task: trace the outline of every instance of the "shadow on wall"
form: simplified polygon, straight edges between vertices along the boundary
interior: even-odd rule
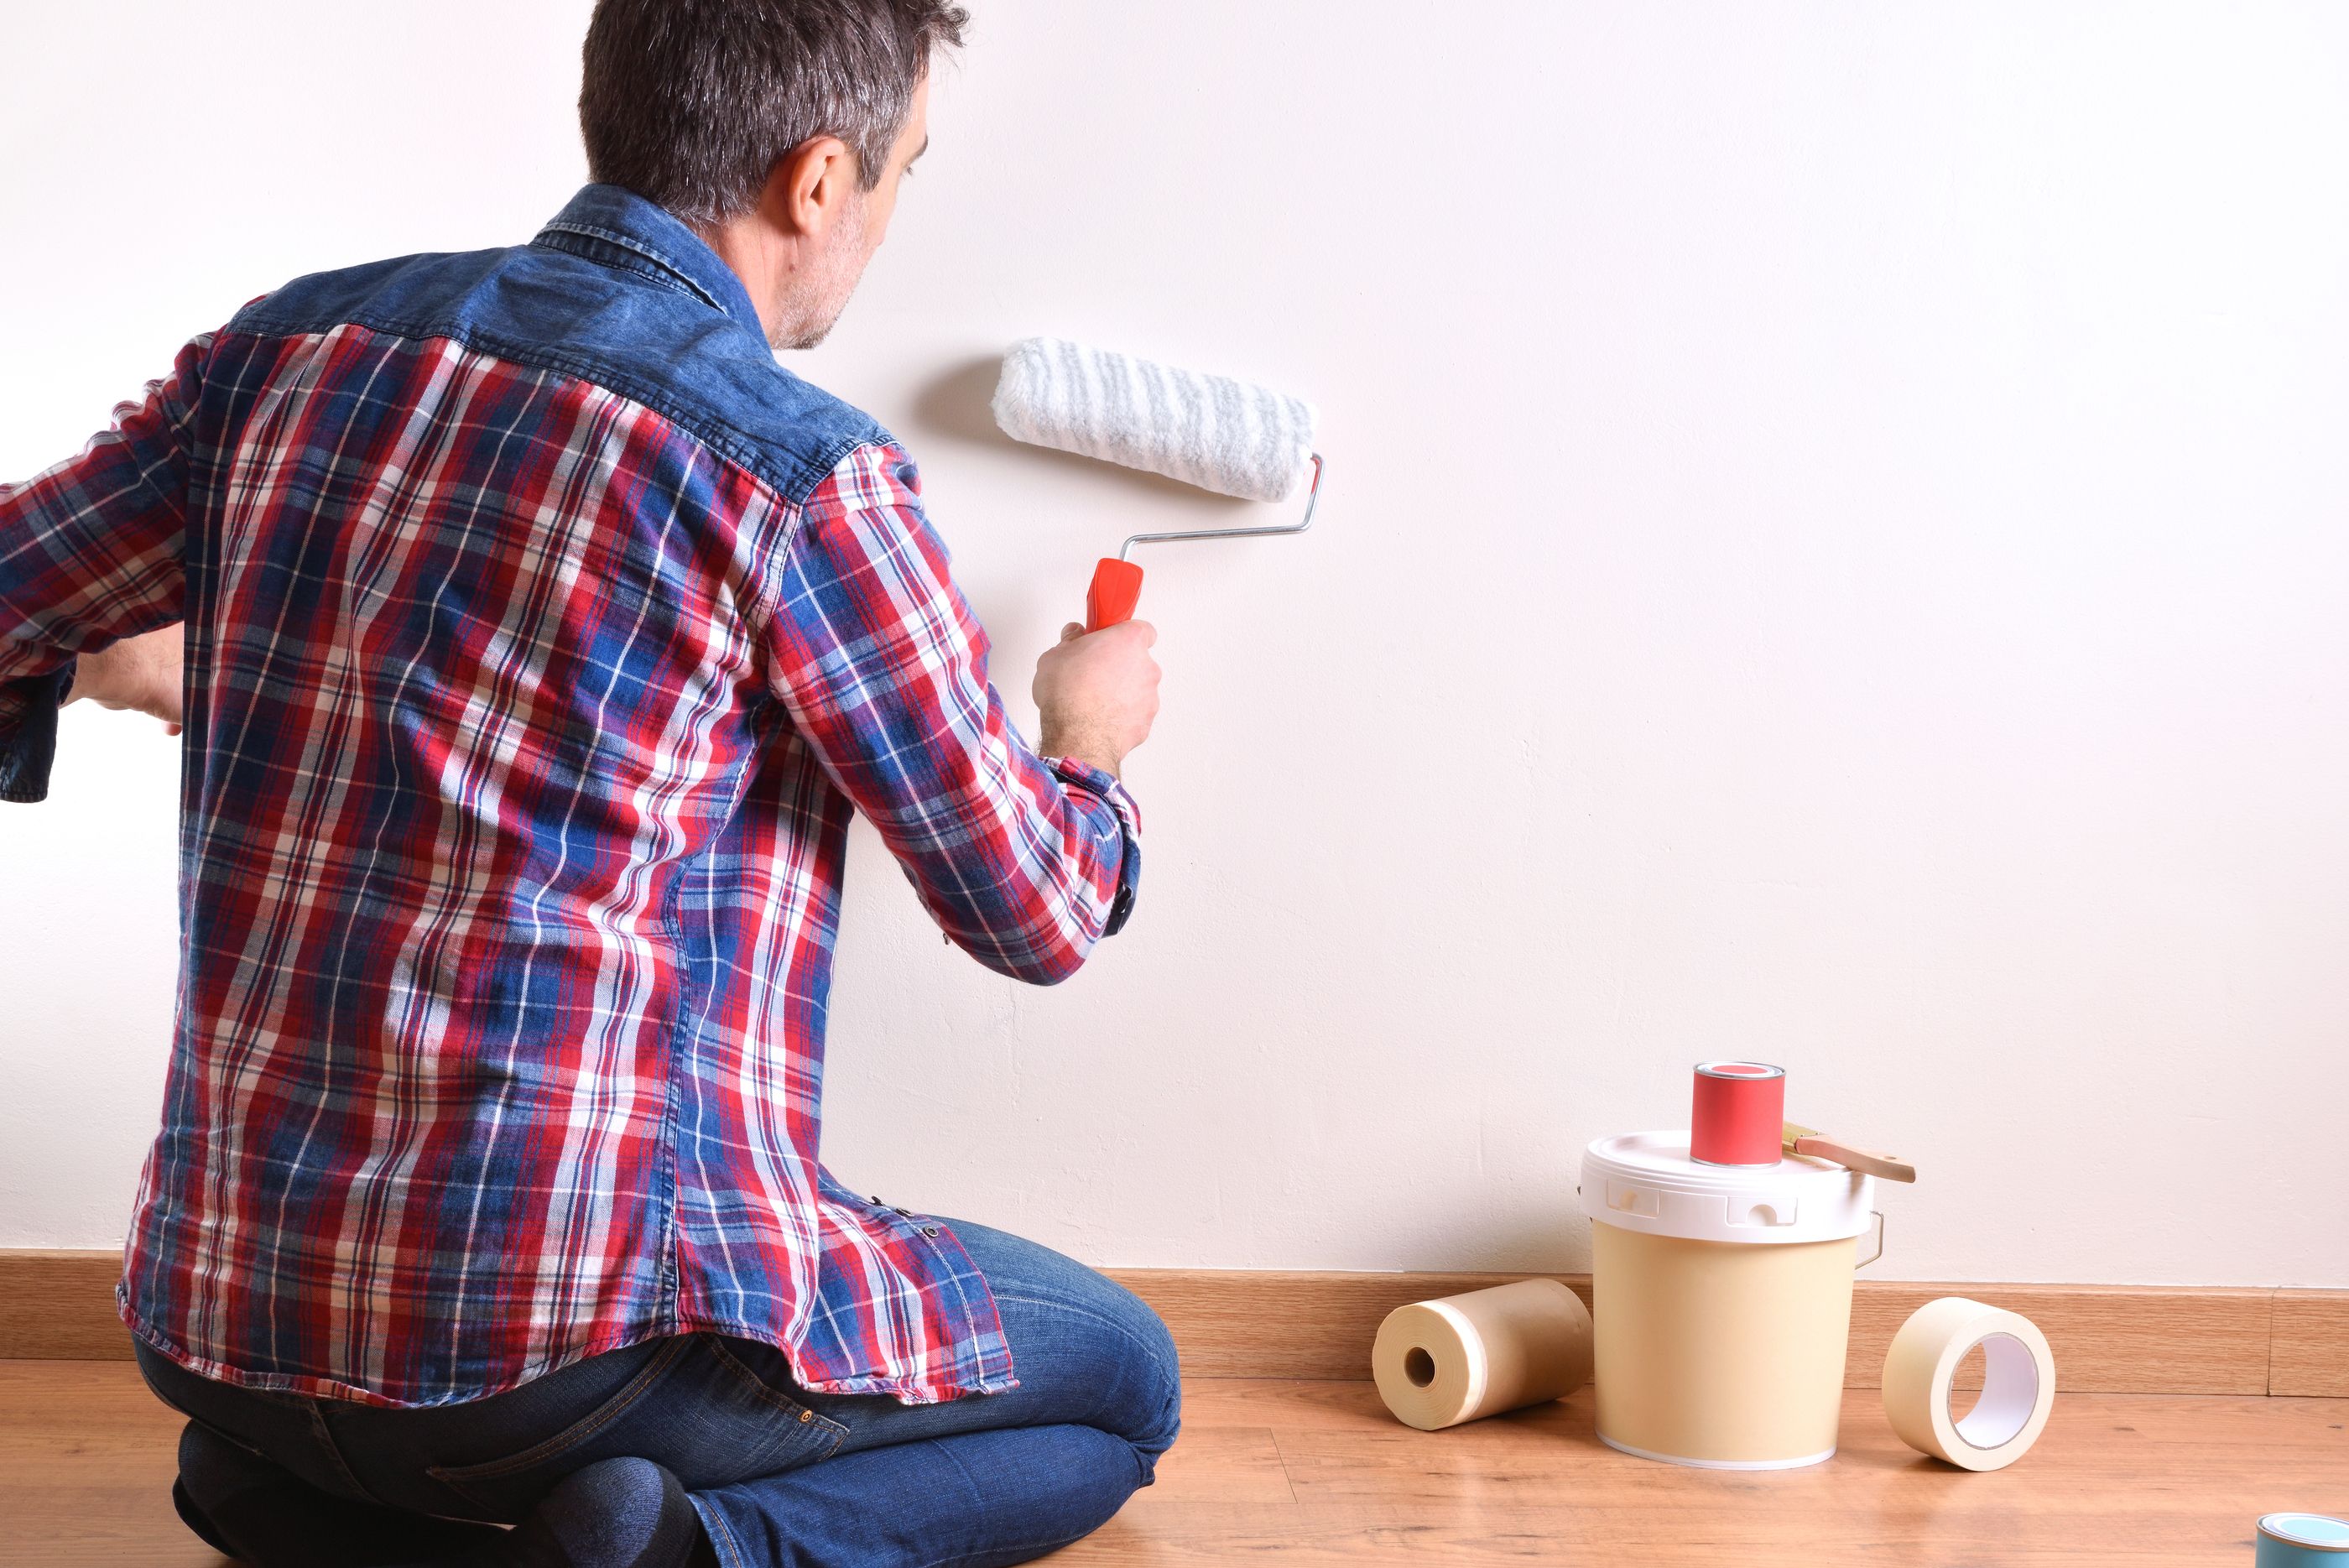
[[[994,356],[978,356],[958,363],[920,388],[912,405],[912,420],[919,433],[946,440],[992,445],[1018,445],[1000,431],[991,413],[991,400],[1001,373],[1001,359]]]

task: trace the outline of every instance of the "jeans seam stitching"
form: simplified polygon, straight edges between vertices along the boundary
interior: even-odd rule
[[[747,1561],[733,1533],[730,1524],[714,1504],[706,1506],[698,1497],[690,1499],[715,1551],[722,1559],[722,1568],[748,1568]]]
[[[1154,1364],[1163,1366],[1163,1359],[1154,1346],[1124,1324],[1111,1317],[1065,1302],[1018,1296],[999,1290],[993,1293],[998,1303],[1006,1301],[1064,1312],[1112,1328]]]
[[[321,1404],[315,1399],[308,1401],[307,1413],[314,1436],[342,1478],[351,1485],[362,1499],[378,1507],[389,1506],[361,1481],[352,1469],[327,1422]]]
[[[1110,1327],[1133,1345],[1163,1375],[1168,1372],[1164,1360],[1151,1344],[1124,1324],[1102,1314],[1065,1302],[1022,1296],[999,1290],[993,1292],[996,1300],[1061,1311]],[[1138,1469],[1145,1470],[1140,1485],[1152,1485],[1155,1478],[1143,1464],[1141,1447],[1132,1438],[1126,1438]],[[1179,1355],[1172,1371],[1172,1376],[1179,1390],[1181,1375]]]
[[[1063,1540],[1024,1543],[1018,1546],[991,1548],[986,1552],[961,1553],[926,1564],[925,1568],[951,1568],[952,1564],[987,1557],[993,1557],[1006,1552],[1039,1554],[1071,1543],[1092,1532],[1087,1531]],[[983,1494],[985,1490],[945,1438],[927,1438],[924,1446],[934,1449],[960,1473],[965,1482],[975,1490]]]
[[[810,1418],[806,1424],[822,1426],[832,1438],[831,1447],[809,1463],[830,1458],[849,1435],[846,1425],[777,1391],[738,1357],[731,1354],[716,1336],[711,1336],[709,1348],[760,1397],[786,1415],[803,1413]]]
[[[1040,1553],[1059,1549],[1084,1539],[1094,1532],[1085,1531],[1068,1537],[1007,1547],[991,1548],[986,1552],[959,1553],[952,1557],[935,1560],[926,1564],[925,1568],[952,1568],[953,1564],[993,1557],[1004,1552]]]
[[[482,1501],[466,1490],[468,1482],[495,1482],[568,1451],[593,1438],[643,1398],[656,1378],[678,1359],[688,1339],[674,1338],[612,1397],[582,1420],[515,1455],[475,1466],[427,1466],[432,1477],[479,1502]]]

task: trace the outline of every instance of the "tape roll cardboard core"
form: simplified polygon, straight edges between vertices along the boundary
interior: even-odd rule
[[[2011,1334],[1994,1333],[1979,1342],[1984,1355],[1984,1384],[1972,1411],[1953,1425],[1959,1436],[1972,1449],[1985,1450],[1999,1449],[2018,1437],[2029,1423],[2038,1401],[2040,1383],[2037,1367],[2027,1346]]]

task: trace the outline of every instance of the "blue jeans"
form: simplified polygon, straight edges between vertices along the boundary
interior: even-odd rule
[[[140,1364],[155,1393],[191,1420],[292,1478],[304,1517],[329,1534],[308,1562],[419,1563],[455,1553],[463,1533],[442,1520],[515,1523],[563,1477],[596,1459],[632,1455],[667,1466],[686,1486],[724,1568],[773,1564],[802,1568],[978,1568],[1025,1562],[1092,1532],[1143,1485],[1176,1436],[1181,1396],[1175,1351],[1164,1324],[1147,1305],[1112,1281],[1040,1245],[968,1221],[948,1221],[994,1291],[1020,1387],[935,1405],[905,1406],[886,1396],[826,1396],[800,1389],[772,1346],[704,1334],[656,1341],[588,1359],[506,1393],[457,1406],[398,1410],[243,1388],[199,1376],[140,1344]]]

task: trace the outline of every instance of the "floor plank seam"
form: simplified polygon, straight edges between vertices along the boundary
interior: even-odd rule
[[[1289,1491],[1291,1504],[1296,1505],[1301,1501],[1297,1493],[1295,1475],[1290,1469],[1287,1453],[1281,1443],[1278,1427],[1268,1427],[1267,1431],[1273,1447],[1276,1459],[1280,1466],[1285,1484]]]

